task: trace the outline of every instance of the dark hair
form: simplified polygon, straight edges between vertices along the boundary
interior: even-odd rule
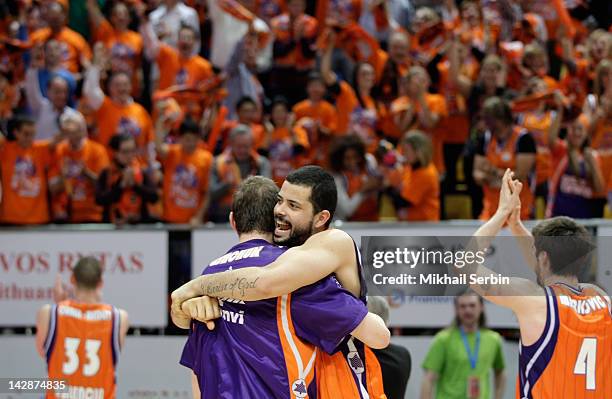
[[[56,73],[51,76],[47,83],[47,88],[50,88],[54,81],[59,80],[64,82],[68,90],[70,90],[70,84],[66,79],[66,78]]]
[[[261,176],[252,176],[243,181],[239,186],[233,196],[232,208],[233,216],[236,226],[237,233],[242,234],[251,232],[270,233],[274,232],[275,227],[274,212],[274,208],[277,202],[278,194],[279,189],[272,180]]]
[[[478,298],[479,302],[482,307],[482,311],[478,320],[478,324],[480,328],[486,327],[486,317],[484,307],[484,302],[483,298],[474,292],[469,290],[464,293],[460,295],[454,297],[454,305],[457,306],[459,298],[465,296],[474,296]],[[454,324],[458,327],[462,324],[461,323],[458,315],[455,316]]]
[[[73,269],[73,273],[76,283],[79,288],[90,289],[95,289],[102,280],[102,268],[99,261],[93,257],[84,257],[79,260]]]
[[[111,137],[108,144],[110,148],[114,151],[119,151],[121,144],[130,140],[135,141],[134,137],[132,135],[125,133],[121,133],[123,134],[117,134]]]
[[[343,164],[345,152],[352,149],[357,152],[359,159],[359,167],[364,168],[366,164],[366,149],[365,144],[359,136],[355,135],[346,135],[348,136],[343,136],[336,140],[332,146],[329,155],[329,161],[330,167],[334,172],[341,173],[344,167]]]
[[[314,81],[317,81],[325,85],[325,83],[322,74],[315,70],[312,70],[307,76],[307,84],[309,84]]]
[[[592,242],[592,237],[586,228],[569,217],[559,216],[538,223],[532,230],[536,255],[542,252],[546,252],[550,262],[550,267],[553,274],[560,276],[567,276],[580,277],[587,268],[590,263],[592,252],[595,247]]]
[[[256,106],[256,102],[255,101],[252,97],[248,96],[244,96],[240,98],[239,99],[236,103],[235,110],[238,111],[242,108],[243,105],[247,104],[251,104],[255,106]]]
[[[15,130],[19,130],[25,125],[35,125],[36,123],[35,119],[32,117],[28,115],[24,114],[18,114],[12,118],[9,124],[9,130],[10,132],[14,132]]]
[[[192,134],[199,135],[200,133],[199,125],[189,116],[187,116],[183,121],[180,126],[179,131],[179,135]]]
[[[499,97],[489,97],[483,104],[483,115],[493,117],[493,118],[502,122],[506,125],[510,125],[514,122],[513,115],[510,105],[508,102]]]
[[[273,108],[278,105],[282,105],[286,107],[289,111],[290,107],[290,106],[289,102],[286,97],[282,96],[283,95],[279,95],[274,97],[271,103],[270,108],[270,112],[272,112]]]
[[[334,215],[337,203],[337,190],[335,182],[331,174],[319,166],[311,165],[307,165],[292,172],[286,177],[286,181],[292,184],[311,188],[310,201],[313,207],[315,214],[324,210],[329,211],[330,217],[325,226],[329,226]]]
[[[195,38],[197,39],[197,33],[194,27],[190,25],[183,23],[181,23],[181,24],[178,31],[179,33],[183,30],[187,30],[191,31]]]

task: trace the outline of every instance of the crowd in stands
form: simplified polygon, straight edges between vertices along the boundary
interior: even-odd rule
[[[91,223],[226,223],[235,187],[249,175],[264,175],[281,184],[291,170],[307,164],[317,164],[333,172],[339,191],[337,219],[352,221],[430,221],[458,218],[487,218],[495,212],[501,177],[507,167],[524,183],[521,214],[524,219],[561,215],[583,218],[604,217],[612,180],[612,5],[609,0],[40,0],[5,0],[0,3],[0,224]]]

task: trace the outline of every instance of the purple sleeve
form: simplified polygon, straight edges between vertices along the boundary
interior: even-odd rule
[[[197,332],[193,330],[195,327],[193,323],[192,323],[187,341],[185,344],[179,363],[184,366],[193,370],[194,370],[195,357],[197,349]]]
[[[296,333],[301,338],[331,354],[337,351],[339,344],[358,326],[368,313],[367,306],[360,300],[356,298],[349,292],[341,287],[334,277],[328,277],[312,285],[299,289],[292,294],[291,307],[291,316]]]

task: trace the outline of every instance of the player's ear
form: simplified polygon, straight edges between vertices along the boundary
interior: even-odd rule
[[[325,226],[327,222],[331,219],[331,213],[327,210],[321,210],[315,217],[315,228],[321,228]]]
[[[236,223],[234,217],[233,210],[229,215],[229,221],[230,225],[234,231],[238,231],[236,229]]]
[[[78,285],[77,284],[76,280],[74,275],[71,275],[70,279],[70,283],[74,286]]]

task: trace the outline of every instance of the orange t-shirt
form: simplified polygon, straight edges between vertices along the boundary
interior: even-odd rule
[[[187,59],[182,58],[177,50],[165,44],[161,44],[157,58],[157,62],[160,72],[158,85],[158,89],[162,90],[174,85],[194,85],[209,78],[213,75],[211,64],[202,57],[195,55]]]
[[[443,139],[445,143],[465,143],[469,134],[470,123],[467,111],[467,99],[461,94],[456,86],[451,81],[449,76],[450,70],[450,63],[447,59],[437,64],[437,68],[440,74],[439,88],[439,92],[444,95],[448,110],[448,117],[441,120],[441,130],[445,132]],[[478,62],[469,56],[462,64],[460,68],[460,73],[469,78],[472,82],[476,80],[479,69]]]
[[[434,164],[431,163],[427,166],[414,169],[410,166],[405,166],[403,170],[400,194],[402,198],[411,203],[411,206],[406,209],[401,209],[397,211],[398,220],[417,221],[435,221],[440,220],[440,193],[439,174]]]
[[[594,132],[591,138],[591,145],[599,153],[601,164],[602,175],[605,180],[605,184],[606,188],[610,184],[612,175],[612,120],[600,121],[594,128]],[[605,193],[599,193],[598,197],[605,196]]]
[[[294,67],[300,70],[307,70],[314,67],[315,63],[315,57],[307,58],[303,56],[302,42],[296,42],[294,48],[287,54],[281,57],[275,58],[274,63],[279,66],[285,66]],[[270,23],[274,36],[275,41],[283,43],[289,43],[293,40],[293,28],[290,17],[287,12],[272,19]],[[302,24],[304,28],[303,38],[312,40],[316,37],[318,26],[316,19],[303,13],[294,24],[297,23]]]
[[[54,39],[58,41],[62,47],[62,65],[71,72],[76,74],[79,70],[80,62],[81,57],[92,58],[92,52],[86,40],[78,33],[65,26],[58,34],[53,35],[50,28],[43,28],[33,32],[30,39],[35,44],[44,43],[51,39]]]
[[[200,207],[209,184],[209,176],[213,160],[211,153],[206,150],[197,147],[192,154],[184,153],[180,144],[171,144],[166,156],[161,160],[164,170],[163,194],[164,214],[164,221],[171,223],[188,223]]]
[[[536,183],[540,184],[545,182],[552,177],[551,154],[548,141],[549,130],[555,115],[553,111],[549,111],[544,113],[534,112],[526,112],[520,115],[518,122],[519,125],[531,133],[536,143],[537,148],[536,161]]]
[[[2,190],[2,196],[0,204],[0,222],[5,223],[25,225],[26,224],[43,224],[49,222],[49,210],[47,198],[47,173],[53,157],[47,141],[35,141],[31,147],[24,149],[15,142],[0,143],[0,167]]]
[[[495,137],[491,138],[485,148],[485,155],[490,164],[499,169],[504,169],[508,168],[514,170],[516,166],[517,151],[518,141],[523,134],[530,134],[519,128],[515,128],[510,137],[501,146]],[[483,209],[479,219],[483,220],[487,220],[495,214],[499,203],[500,187],[483,186],[484,197],[483,198]],[[527,182],[523,182],[523,188],[520,194],[521,206],[521,219],[528,219],[530,215],[532,206],[534,201],[532,188]]]
[[[54,216],[61,218],[68,216],[71,222],[100,222],[102,218],[102,208],[96,204],[95,195],[95,182],[82,175],[85,168],[97,175],[110,164],[105,146],[85,138],[80,150],[73,151],[68,142],[64,141],[57,146],[55,157],[55,161],[50,173],[50,181],[59,176],[62,170],[66,170],[68,174],[65,178],[65,191],[51,199]]]
[[[115,371],[116,361],[120,353],[120,311],[114,307],[106,304],[87,304],[68,300],[52,306],[50,325],[52,329],[48,333],[46,347],[49,378],[65,380],[69,389],[82,394],[85,390],[93,392],[91,397],[109,399],[114,399],[116,395]],[[64,396],[48,391],[46,398],[53,399]]]
[[[378,197],[377,193],[371,193],[365,197],[359,206],[353,213],[348,220],[351,221],[378,221],[379,217]],[[342,176],[346,185],[346,190],[349,197],[351,197],[356,194],[362,189],[363,185],[368,177],[368,174],[365,170],[358,173],[348,172],[343,173]]]
[[[442,95],[425,93],[425,102],[432,113],[436,114],[441,118],[437,126],[429,129],[424,128],[419,122],[418,113],[421,112],[421,106],[417,103],[414,104],[415,108],[413,121],[407,130],[418,129],[428,134],[432,138],[433,152],[433,157],[434,163],[438,171],[445,171],[442,147],[443,140],[445,136],[444,121],[448,116],[446,101]],[[403,115],[412,103],[412,100],[406,96],[402,96],[395,100],[391,105],[391,113],[393,116],[398,115]],[[395,126],[396,137],[400,137],[404,132],[399,131],[399,126]]]
[[[94,139],[108,148],[109,141],[115,134],[129,134],[135,137],[137,146],[139,150],[139,155],[143,160],[146,156],[146,146],[154,140],[154,134],[152,122],[148,113],[140,104],[133,102],[128,105],[123,106],[113,102],[109,96],[105,97],[102,106],[96,111],[96,120],[98,123],[97,134],[92,135]]]
[[[348,132],[351,118],[351,114],[353,111],[359,104],[357,97],[352,87],[346,81],[339,81],[339,93],[335,99],[335,105],[337,112],[337,119],[336,134],[343,135]]]
[[[107,20],[103,20],[94,33],[95,40],[103,42],[107,49],[110,51],[111,61],[114,64],[112,70],[131,71],[136,72],[140,64],[143,47],[143,39],[139,33],[129,30],[121,32],[115,30]]]
[[[300,102],[294,105],[293,110],[296,120],[306,117],[312,118],[314,120],[319,122],[321,126],[327,129],[332,133],[337,132],[337,113],[335,107],[330,103],[324,100],[315,103],[307,99]]]

